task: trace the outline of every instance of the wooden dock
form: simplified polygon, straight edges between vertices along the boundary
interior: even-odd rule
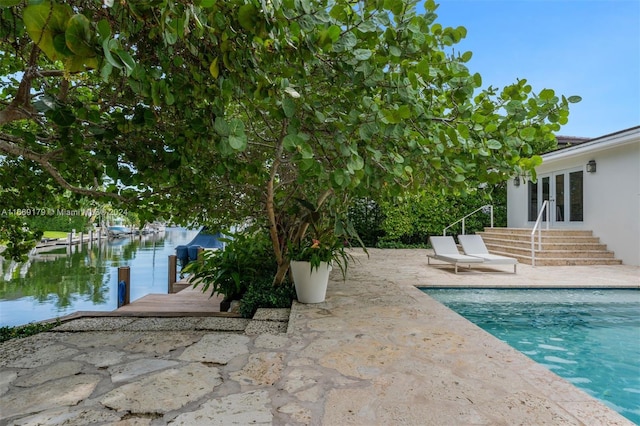
[[[228,314],[225,312],[220,313],[220,303],[223,298],[218,295],[210,297],[210,292],[203,293],[200,287],[195,289],[191,286],[188,286],[176,293],[166,294],[148,294],[130,303],[115,310],[118,315],[134,316],[139,314],[165,316],[169,314],[172,316],[192,316],[209,315],[213,313],[222,314]]]

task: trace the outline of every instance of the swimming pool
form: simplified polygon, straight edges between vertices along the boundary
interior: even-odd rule
[[[640,290],[494,289],[448,289],[420,288],[427,294],[531,358],[601,401],[635,423],[640,424]]]

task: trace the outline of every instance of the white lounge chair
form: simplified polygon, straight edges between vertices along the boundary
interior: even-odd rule
[[[483,259],[484,264],[493,265],[498,264],[509,265],[513,265],[513,272],[515,275],[518,262],[515,258],[499,255],[489,253],[489,252],[481,236],[479,235],[458,235],[458,242],[462,245],[464,253],[467,255]]]
[[[455,267],[455,273],[458,274],[458,265],[465,265],[470,268],[472,264],[480,264],[484,262],[480,257],[477,257],[460,254],[452,236],[432,236],[428,238],[434,251],[434,255],[428,255],[428,264],[430,264],[430,259],[435,259],[453,264]]]

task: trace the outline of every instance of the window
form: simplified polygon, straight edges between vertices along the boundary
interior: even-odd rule
[[[583,171],[577,171],[569,174],[570,212],[570,221],[583,221]]]

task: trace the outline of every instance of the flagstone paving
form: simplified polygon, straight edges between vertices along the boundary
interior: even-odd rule
[[[450,267],[427,266],[426,250],[371,250],[369,258],[358,252],[345,282],[338,273],[332,276],[326,302],[310,305],[294,303],[291,310],[259,310],[252,319],[205,317],[171,318],[81,318],[66,322],[50,332],[0,344],[0,425],[84,425],[88,424],[141,425],[480,425],[506,424],[627,425],[631,423],[596,400],[493,337],[416,289],[415,285],[495,285],[512,286],[543,285],[640,287],[640,269],[626,266],[533,268],[522,264],[517,275],[495,269],[464,271],[456,276]]]

